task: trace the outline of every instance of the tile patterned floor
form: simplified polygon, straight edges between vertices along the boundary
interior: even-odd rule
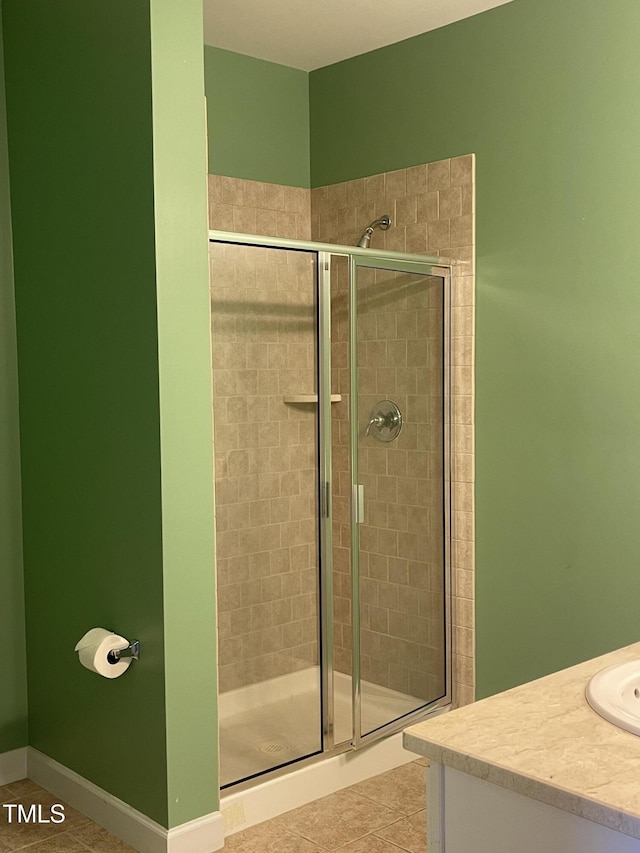
[[[425,773],[426,759],[419,760],[387,772],[315,801],[227,838],[224,853],[325,853],[332,850],[341,853],[424,853],[426,848]],[[65,822],[58,824],[27,824],[7,823],[8,810],[0,808],[0,853],[107,853],[135,853],[133,849],[81,814],[65,804]],[[26,809],[33,803],[42,805],[45,814],[58,799],[28,779],[0,787],[0,803],[21,803]]]
[[[62,801],[30,780],[24,780],[0,787],[0,804],[21,803],[27,811],[32,804],[42,805],[42,816],[49,817],[50,806],[56,803],[63,803],[65,818],[63,823],[34,824],[17,823],[13,808],[13,822],[8,822],[9,810],[0,807],[0,853],[12,853],[23,850],[27,853],[94,853],[136,853],[133,849],[90,820],[83,814],[73,809]]]
[[[324,853],[329,850],[344,853],[426,853],[426,801],[425,768],[429,763],[424,759],[419,760],[384,773],[315,801],[227,838],[224,853]]]

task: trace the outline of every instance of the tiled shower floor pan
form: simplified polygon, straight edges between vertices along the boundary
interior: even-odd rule
[[[225,786],[304,756],[321,751],[319,676],[317,666],[229,692],[220,695],[220,785]],[[363,681],[362,686],[362,732],[368,732],[421,706],[424,701]],[[335,743],[351,739],[351,677],[337,672],[334,683],[335,695]]]

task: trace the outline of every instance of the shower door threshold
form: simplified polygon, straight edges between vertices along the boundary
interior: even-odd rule
[[[302,765],[303,761],[312,763],[333,753],[323,752],[305,759],[295,759],[304,740],[306,728],[311,724],[319,725],[313,719],[318,713],[313,690],[318,678],[318,667],[310,668],[222,694],[219,709],[219,737],[221,746],[220,775],[221,788],[237,790],[240,785],[250,786]],[[424,708],[416,713],[416,698],[364,681],[362,685],[362,703],[363,723],[371,733],[386,725],[391,714],[402,728],[415,718],[422,719],[425,715]],[[336,672],[334,693],[336,714],[334,728],[335,754],[353,750],[351,724],[351,676]],[[274,732],[268,721],[278,719],[278,731]],[[273,762],[279,758],[282,762],[274,769]]]
[[[289,766],[265,775],[249,783],[239,784],[222,792],[220,808],[225,824],[225,832],[227,836],[243,830],[310,802],[415,760],[418,756],[406,750],[402,745],[402,732],[400,731],[358,750],[353,750],[349,744],[334,750],[333,754],[326,753],[299,761],[294,768]],[[429,716],[434,716],[449,711],[451,706],[443,706],[421,717],[405,722],[407,726]]]

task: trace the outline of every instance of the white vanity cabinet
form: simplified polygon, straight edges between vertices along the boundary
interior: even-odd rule
[[[640,853],[640,840],[563,810],[457,770],[433,763],[428,769],[428,853]]]

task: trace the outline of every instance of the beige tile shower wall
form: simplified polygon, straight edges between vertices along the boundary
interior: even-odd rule
[[[361,426],[358,459],[358,479],[365,489],[365,519],[360,528],[361,620],[361,667],[364,680],[427,700],[441,694],[443,679],[443,586],[441,560],[444,536],[442,517],[443,486],[442,465],[442,291],[438,278],[426,283],[424,277],[386,271],[361,270],[358,279],[358,421]],[[349,500],[350,486],[348,453],[349,437],[348,400],[350,390],[347,366],[347,271],[339,267],[332,276],[334,287],[332,302],[334,390],[344,399],[333,411],[334,435],[334,563],[335,663],[339,671],[351,672],[351,622]],[[394,399],[405,417],[402,431],[396,441],[381,444],[372,435],[364,436],[362,427],[380,399]]]
[[[315,189],[311,191],[312,239],[354,245],[370,221],[389,213],[395,223],[387,232],[375,231],[370,246],[392,250],[436,254],[465,261],[467,266],[458,267],[452,290],[452,562],[453,566],[452,599],[454,641],[453,668],[454,703],[462,705],[474,700],[475,683],[474,552],[474,411],[473,392],[474,322],[475,156],[469,155]],[[430,634],[431,625],[407,620],[399,627],[397,603],[403,598],[405,615],[420,618],[420,613],[409,613],[424,596],[428,573],[417,571],[408,552],[404,556],[385,554],[386,562],[382,566],[377,551],[364,551],[364,571],[368,574],[363,589],[363,618],[369,620],[363,640],[367,649],[380,652],[365,663],[371,679],[402,690],[407,680],[421,693],[428,685],[427,676],[436,675],[424,646],[438,649]],[[346,571],[349,559],[349,545],[342,517],[348,518],[348,466],[344,457],[347,439],[346,406],[334,407],[334,452],[338,459],[334,479],[334,507],[339,508],[334,530],[336,577],[335,659],[339,670],[351,671],[350,602]],[[346,282],[336,275],[333,310],[334,328],[334,389],[348,395],[348,378],[345,365]],[[436,510],[436,498],[431,498],[423,478],[404,477],[401,485],[403,497],[418,489],[419,499],[408,507],[421,507],[427,517]],[[386,502],[386,518],[364,530],[364,538],[389,538],[389,507],[395,504]],[[379,477],[376,483],[367,471],[369,495],[381,483],[398,488],[398,477]],[[397,334],[396,343],[418,346],[419,336]],[[381,324],[393,322],[395,311],[390,305],[380,318]],[[421,667],[407,672],[403,661],[419,658]],[[399,527],[405,527],[403,503],[396,501],[394,512],[402,515]],[[410,647],[419,638],[422,649]],[[396,537],[410,531],[396,530]],[[399,361],[397,375],[405,366]],[[390,548],[398,549],[398,538]],[[386,606],[380,607],[381,593]],[[390,629],[394,620],[399,629]],[[385,512],[379,505],[374,511]]]
[[[208,175],[209,199],[209,224],[212,229],[248,234],[306,240],[310,239],[311,229],[310,206],[310,189],[301,188],[215,175]]]
[[[285,396],[315,392],[315,272],[310,254],[213,244],[210,251],[211,283],[219,646],[219,678],[222,692],[302,669],[318,662],[316,455],[316,407],[284,403]],[[283,237],[309,236],[309,191],[210,175],[211,228],[255,233],[258,224],[262,232]]]
[[[372,271],[361,277],[358,320],[359,372],[358,421],[365,425],[379,400],[388,397],[397,403],[405,419],[398,439],[384,445],[370,436],[360,438],[359,479],[365,486],[366,518],[360,529],[361,555],[364,576],[361,589],[363,633],[361,646],[363,678],[427,701],[441,694],[444,674],[443,577],[441,559],[444,540],[442,517],[442,317],[442,292],[437,280],[427,286],[423,278],[384,271]]]

